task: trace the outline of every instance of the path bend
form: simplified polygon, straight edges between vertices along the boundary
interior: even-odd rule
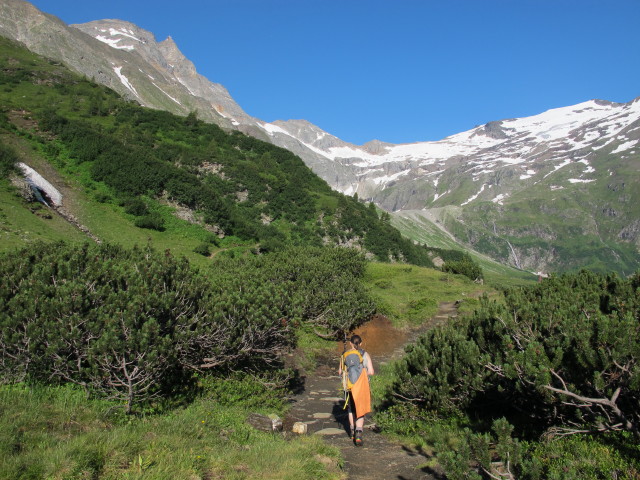
[[[317,369],[305,378],[304,391],[294,397],[293,406],[285,421],[285,428],[297,421],[307,423],[308,433],[326,436],[326,441],[340,448],[344,459],[344,471],[348,480],[440,480],[446,478],[442,472],[431,465],[435,465],[435,459],[427,453],[389,440],[378,431],[368,418],[365,424],[364,447],[355,447],[347,434],[348,422],[341,389],[341,380],[337,373],[338,351],[335,358],[328,358],[319,362]],[[371,354],[375,367],[388,362],[402,355],[405,346],[422,332],[441,324],[458,314],[455,302],[442,302],[436,314],[418,328],[405,332],[394,329],[386,319],[381,319],[363,327],[359,332],[363,338],[364,347]]]

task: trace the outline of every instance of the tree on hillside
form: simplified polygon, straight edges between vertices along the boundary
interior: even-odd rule
[[[622,280],[614,275],[600,275],[584,271],[577,274],[553,277],[533,287],[506,290],[504,303],[483,299],[480,307],[472,317],[430,332],[421,337],[397,366],[398,379],[389,390],[390,403],[411,402],[428,410],[444,412],[460,411],[487,418],[508,412],[508,419],[529,436],[542,429],[551,434],[562,434],[626,430],[640,438],[640,276]]]
[[[125,402],[128,413],[137,404],[174,395],[194,381],[196,372],[240,370],[262,372],[280,366],[283,352],[294,345],[294,329],[307,327],[332,336],[341,329],[349,329],[366,320],[373,312],[373,304],[359,281],[364,271],[364,257],[346,249],[298,248],[272,255],[216,262],[210,271],[198,272],[183,258],[175,258],[168,252],[161,253],[147,247],[128,250],[110,244],[74,246],[62,243],[50,244],[39,243],[13,255],[0,255],[0,273],[3,278],[0,290],[0,381],[7,383],[26,381],[75,383],[92,392]]]
[[[193,270],[186,260],[142,248],[127,250],[110,245],[74,247],[61,244],[38,244],[20,254],[0,256],[0,268],[6,281],[0,291],[0,355],[2,382],[23,380],[72,382],[111,398],[124,399],[129,412],[136,403],[170,395],[192,380],[194,372],[206,363],[205,358],[216,356],[218,364],[241,367],[244,359],[251,357],[257,362],[272,362],[289,343],[289,329],[279,323],[281,312],[266,311],[265,300],[277,296],[277,292],[246,291],[240,299],[227,298],[212,291],[208,281]],[[227,314],[217,313],[229,305]]]

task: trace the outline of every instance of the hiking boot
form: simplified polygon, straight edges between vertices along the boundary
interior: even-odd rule
[[[363,441],[362,437],[363,435],[363,431],[361,430],[357,430],[356,429],[354,442],[356,446],[361,446],[363,445]]]

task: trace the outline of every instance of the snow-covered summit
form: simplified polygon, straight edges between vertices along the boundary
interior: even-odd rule
[[[304,121],[275,122],[260,124],[274,142],[297,142],[302,146],[297,153],[303,158],[313,158],[309,165],[332,186],[346,194],[358,193],[360,198],[370,198],[387,210],[412,209],[434,204],[443,205],[450,201],[466,205],[473,202],[490,200],[501,204],[508,200],[517,183],[528,184],[541,181],[574,163],[577,174],[566,181],[570,184],[592,183],[595,169],[591,162],[596,153],[609,146],[613,154],[634,152],[640,136],[640,98],[628,103],[616,103],[599,100],[589,100],[573,106],[551,109],[534,116],[494,121],[437,141],[395,145],[377,142],[359,146],[347,143]],[[457,184],[462,184],[465,176],[478,184],[463,202],[454,188],[446,186],[442,178],[452,179],[453,171],[458,178]],[[499,189],[490,187],[493,183],[502,185]],[[394,194],[387,191],[392,186]],[[564,188],[559,184],[552,188]]]
[[[454,157],[475,155],[485,150],[515,141],[522,142],[551,142],[560,141],[567,142],[573,147],[584,147],[586,142],[614,135],[640,116],[640,102],[632,102],[628,104],[619,104],[595,100],[591,100],[573,106],[554,109],[529,117],[491,122],[493,131],[489,134],[485,125],[435,141],[387,146],[380,154],[372,154],[364,148],[348,144],[324,150],[326,157],[333,160],[340,158],[359,158],[358,166],[373,166],[395,161],[412,160],[421,160],[429,163]],[[586,139],[578,134],[579,128],[587,128],[591,125],[592,129]],[[511,150],[511,157],[516,158],[524,154],[526,149]],[[497,128],[503,135],[496,135]]]

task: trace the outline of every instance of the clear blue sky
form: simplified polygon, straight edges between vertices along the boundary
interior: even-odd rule
[[[35,7],[60,18],[68,24],[108,18],[127,20],[153,33],[159,42],[171,35],[180,49],[210,81],[223,84],[246,112],[265,121],[305,119],[346,141],[358,144],[374,139],[395,143],[437,140],[493,120],[526,116],[592,99],[626,102],[640,96],[640,0],[215,0],[85,0],[33,0]]]

